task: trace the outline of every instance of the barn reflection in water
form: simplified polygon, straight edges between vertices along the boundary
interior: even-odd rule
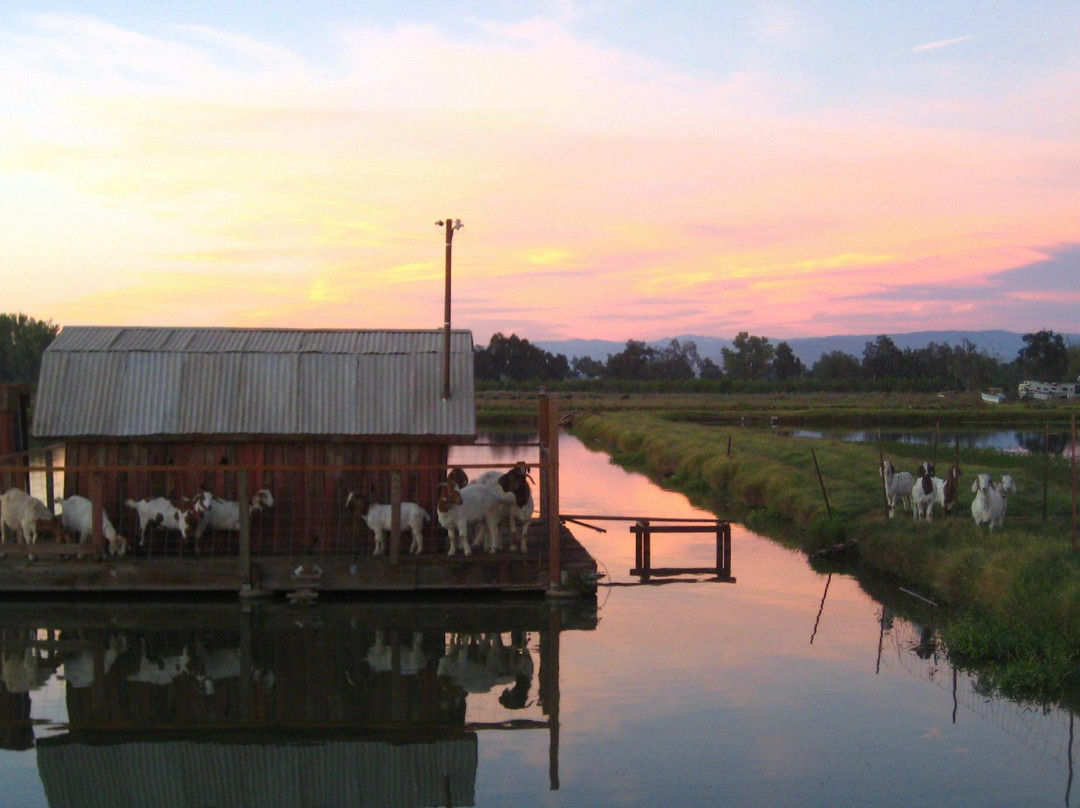
[[[590,630],[596,627],[596,603],[590,599],[562,605],[532,599],[437,602],[327,602],[305,607],[280,604],[106,602],[6,604],[0,632],[3,672],[0,688],[0,739],[7,750],[37,747],[38,768],[51,806],[310,804],[404,806],[473,804],[478,758],[477,733],[488,730],[548,731],[551,787],[558,788],[559,639],[562,630]]]

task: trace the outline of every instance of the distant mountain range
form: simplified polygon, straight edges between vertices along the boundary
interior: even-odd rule
[[[980,351],[990,355],[1001,361],[1012,361],[1024,346],[1022,333],[999,330],[971,331],[946,330],[942,331],[925,331],[888,335],[899,349],[921,349],[932,343],[959,346],[967,339]],[[876,341],[879,334],[779,339],[768,336],[769,341],[774,347],[781,342],[787,342],[797,357],[809,368],[823,355],[835,351],[841,351],[861,359],[867,343]],[[606,361],[608,356],[619,353],[625,349],[626,342],[589,339],[569,339],[565,340],[529,340],[535,345],[552,354],[563,354],[569,359],[586,356],[599,361]],[[731,347],[732,341],[724,338],[695,335],[681,335],[647,342],[652,347],[665,347],[675,338],[681,343],[694,342],[701,358],[709,358],[722,367],[722,349]],[[1067,344],[1080,343],[1080,334],[1062,334]]]

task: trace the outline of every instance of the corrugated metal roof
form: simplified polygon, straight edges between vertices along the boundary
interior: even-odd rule
[[[298,742],[281,739],[274,743],[235,743],[207,741],[123,742],[93,744],[50,739],[38,744],[37,761],[48,804],[60,808],[113,808],[133,805],[166,808],[189,806],[383,806],[387,808],[446,804],[448,796],[453,805],[474,805],[478,758],[477,737],[470,733],[461,738],[416,742],[310,740]]]
[[[451,399],[442,400],[443,331],[335,331],[65,327],[44,354],[35,409],[34,436],[56,438],[83,436],[124,437],[159,435],[406,435],[470,436],[476,433],[471,331],[453,331],[451,342]]]

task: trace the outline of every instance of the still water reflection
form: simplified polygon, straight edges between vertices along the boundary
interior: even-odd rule
[[[273,602],[246,611],[237,603],[4,603],[0,623],[4,669],[0,691],[0,805],[78,806],[641,805],[1077,805],[1072,786],[1072,717],[1063,711],[1022,706],[985,694],[978,680],[952,670],[937,642],[933,610],[895,587],[809,566],[803,556],[735,526],[733,562],[738,584],[691,581],[663,586],[603,586],[597,599],[555,609],[543,601],[324,601],[308,608]],[[690,517],[703,515],[680,497],[609,464],[606,456],[563,438],[562,506],[565,512]],[[634,546],[626,524],[605,523],[606,533],[574,529],[616,584],[633,584]],[[654,564],[695,567],[715,551],[711,535],[671,535],[654,539]],[[536,451],[468,448],[455,461],[507,464]]]

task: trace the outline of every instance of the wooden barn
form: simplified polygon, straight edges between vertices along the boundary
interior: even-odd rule
[[[32,437],[53,447],[42,461],[30,460],[47,506],[79,494],[92,502],[95,543],[104,551],[110,525],[127,540],[128,556],[108,564],[77,562],[82,545],[40,542],[13,554],[25,560],[30,555],[58,562],[0,566],[0,591],[72,590],[245,590],[489,589],[546,591],[568,568],[592,577],[596,563],[555,518],[535,523],[528,557],[448,558],[436,516],[437,486],[446,476],[450,446],[476,442],[472,337],[465,331],[395,331],[97,327],[66,327],[45,352],[33,414]],[[409,555],[410,534],[393,530],[384,555],[375,555],[372,531],[346,505],[349,492],[362,492],[382,503],[416,502],[428,512],[423,554]],[[235,507],[238,517],[232,527],[188,528],[187,535],[142,520],[136,504],[160,497],[179,502],[205,491]],[[543,515],[557,516],[557,406],[541,397],[537,503]]]

